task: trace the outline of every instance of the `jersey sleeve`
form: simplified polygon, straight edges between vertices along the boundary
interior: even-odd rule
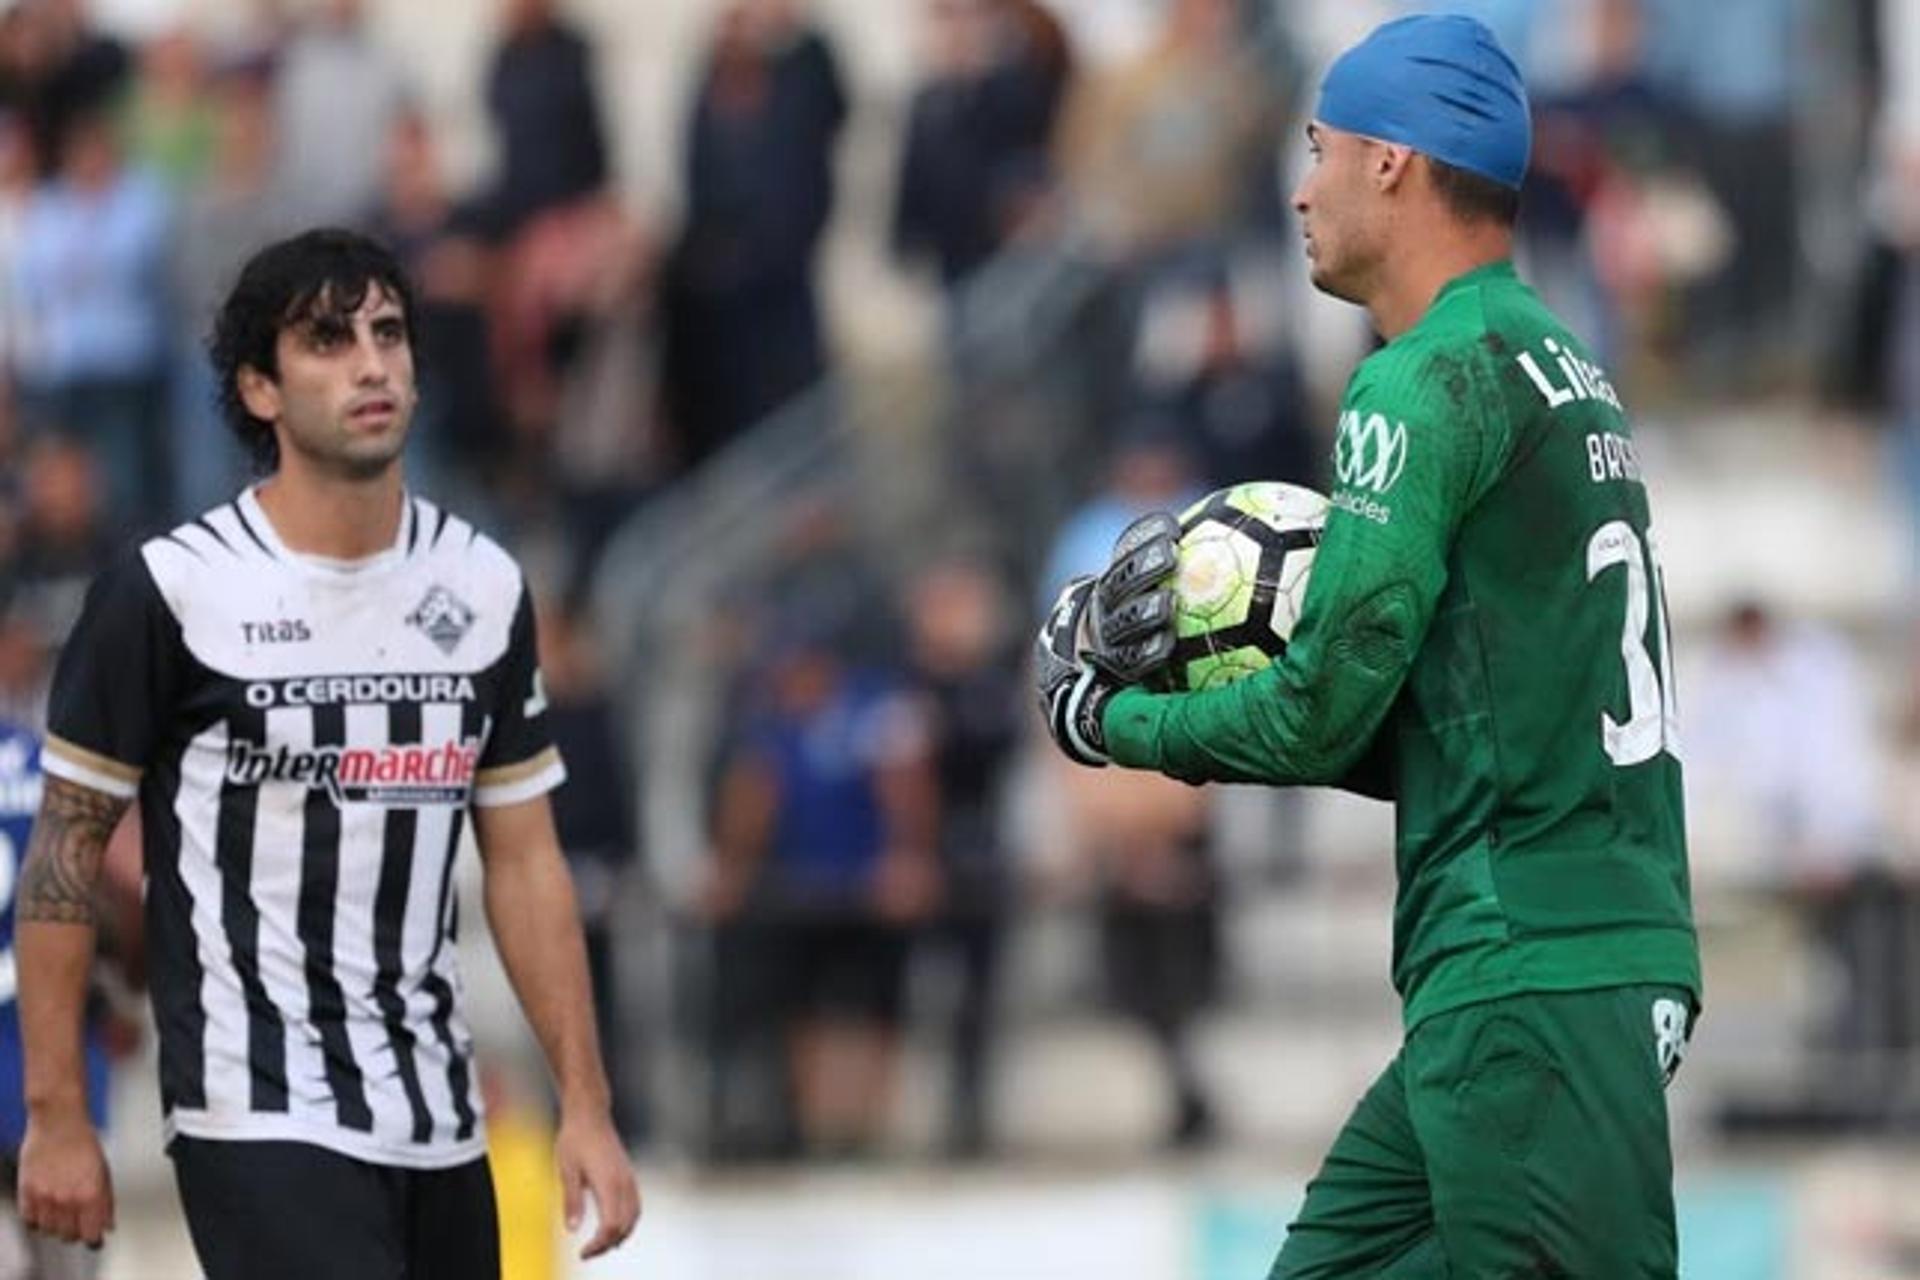
[[[492,726],[475,775],[474,803],[482,808],[522,802],[551,791],[566,779],[566,771],[552,737],[545,692],[537,657],[536,632],[530,594],[522,587],[506,650],[500,660],[499,678],[493,682],[496,700]]]
[[[90,586],[79,619],[65,643],[58,661],[49,702],[48,731],[41,761],[46,774],[123,799],[134,797],[145,767],[158,744],[188,661],[181,631],[141,555],[131,552],[102,571]]]
[[[1431,354],[1377,362],[1359,371],[1341,417],[1334,467],[1337,485],[1296,631],[1282,660],[1250,678],[1209,691],[1158,695],[1131,688],[1114,697],[1103,718],[1108,747],[1117,764],[1159,770],[1182,780],[1338,785],[1365,758],[1410,670],[1447,581],[1448,551],[1462,517],[1498,472],[1508,432],[1496,390],[1480,362]]]

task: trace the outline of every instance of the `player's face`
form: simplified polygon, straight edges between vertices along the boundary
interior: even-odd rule
[[[398,463],[417,401],[414,364],[403,310],[398,300],[376,284],[352,313],[335,312],[321,305],[314,313],[282,329],[277,340],[278,377],[265,384],[278,413],[254,412],[275,424],[283,459],[295,458],[341,477],[366,479],[379,476]]]
[[[1369,174],[1375,145],[1367,138],[1314,122],[1308,125],[1310,165],[1293,198],[1293,206],[1300,217],[1312,283],[1320,290],[1349,301],[1364,302],[1367,279],[1378,256],[1376,248],[1381,193]]]

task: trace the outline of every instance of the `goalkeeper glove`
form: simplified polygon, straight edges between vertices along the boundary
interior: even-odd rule
[[[1091,575],[1072,579],[1063,589],[1035,639],[1034,672],[1041,713],[1057,746],[1069,759],[1084,766],[1103,767],[1109,762],[1101,719],[1106,703],[1120,685],[1082,652],[1083,629],[1097,582]]]
[[[1101,717],[1112,694],[1161,670],[1172,657],[1175,641],[1171,580],[1177,568],[1178,521],[1166,513],[1153,513],[1134,522],[1118,539],[1108,569],[1097,578],[1081,576],[1065,585],[1035,642],[1035,676],[1042,714],[1057,745],[1074,762],[1097,768],[1109,763]]]
[[[1173,655],[1175,644],[1174,601],[1171,583],[1178,566],[1179,521],[1165,512],[1154,512],[1135,521],[1117,539],[1109,566],[1100,576],[1091,601],[1088,627],[1089,655],[1094,663],[1121,684],[1136,684],[1164,668]]]

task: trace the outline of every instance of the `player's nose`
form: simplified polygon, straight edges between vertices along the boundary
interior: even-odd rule
[[[356,383],[377,386],[389,381],[390,372],[378,343],[369,332],[356,335],[353,353],[353,373]]]

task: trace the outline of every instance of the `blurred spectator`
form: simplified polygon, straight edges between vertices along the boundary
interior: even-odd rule
[[[98,31],[89,21],[84,0],[15,0],[0,19],[0,93],[27,115],[43,174],[51,175],[57,166],[60,146],[72,116],[107,110],[125,85],[133,63],[122,43]]]
[[[1285,268],[1272,251],[1251,248],[1233,252],[1200,247],[1157,266],[1147,283],[1133,350],[1131,407],[1125,431],[1176,439],[1195,456],[1203,485],[1210,488],[1255,479],[1315,484],[1320,470],[1321,444],[1307,422],[1306,393],[1286,309]]]
[[[32,628],[43,650],[50,652],[63,643],[78,615],[87,587],[116,544],[107,527],[105,500],[93,454],[76,439],[48,436],[36,440],[27,449],[17,501],[18,514],[10,534],[10,549],[0,569],[13,616]]]
[[[1797,209],[1799,196],[1795,114],[1803,81],[1802,56],[1807,43],[1802,0],[1749,0],[1705,6],[1692,0],[1643,0],[1648,21],[1648,58],[1657,85],[1684,106],[1692,122],[1687,153],[1733,224],[1733,251],[1726,267],[1701,285],[1689,308],[1693,379],[1708,386],[1751,387],[1759,376],[1793,368],[1804,347],[1792,327],[1794,294],[1806,271]]]
[[[505,32],[489,73],[486,99],[500,145],[500,172],[484,204],[485,230],[503,246],[491,322],[492,362],[517,450],[513,474],[554,461],[553,439],[567,377],[580,353],[590,345],[602,320],[625,305],[638,287],[650,252],[639,227],[609,191],[609,162],[587,40],[559,17],[554,0],[507,0]]]
[[[291,215],[299,224],[362,226],[378,202],[386,161],[381,145],[405,102],[406,88],[401,75],[365,29],[362,0],[324,0],[315,14],[290,31],[280,52],[277,78],[280,169],[276,180]]]
[[[1843,639],[1810,623],[1783,621],[1758,602],[1743,602],[1730,611],[1719,636],[1688,683],[1687,750],[1688,782],[1711,806],[1733,805],[1743,821],[1739,873],[1768,883],[1839,882],[1880,852],[1885,833],[1876,795],[1879,770],[1871,717],[1855,661]]]
[[[421,405],[409,444],[421,487],[433,493],[471,493],[498,472],[508,449],[497,408],[487,309],[495,278],[495,258],[485,239],[479,213],[458,203],[447,184],[429,121],[415,110],[398,113],[385,140],[382,198],[371,219],[371,231],[390,247],[414,282],[416,293],[415,335],[419,351]]]
[[[290,214],[273,180],[276,146],[273,92],[267,65],[257,59],[219,68],[207,92],[215,132],[209,173],[186,194],[173,244],[172,299],[180,320],[172,347],[173,429],[176,514],[199,513],[231,497],[246,477],[248,464],[218,407],[218,391],[204,345],[211,333],[216,312],[242,262],[258,247],[293,228]]]
[[[1002,833],[1003,797],[1008,771],[1031,714],[1026,683],[1008,624],[1008,602],[1002,583],[986,565],[959,558],[936,565],[915,579],[908,604],[913,680],[926,704],[937,796],[943,908],[925,938],[951,972],[956,988],[950,1026],[946,1150],[956,1158],[985,1155],[992,1145],[990,1118],[992,1034],[1004,939],[1015,900],[1012,861]]]
[[[1589,219],[1599,202],[1626,197],[1627,187],[1667,160],[1671,119],[1646,76],[1641,0],[1587,0],[1539,26],[1553,28],[1562,46],[1558,75],[1537,77],[1530,87],[1534,110],[1535,158],[1524,190],[1521,247],[1531,283],[1611,367],[1622,356],[1620,319],[1608,286],[1624,287],[1628,263],[1595,264],[1594,255],[1607,242],[1589,234]]]
[[[1098,886],[1103,967],[1110,999],[1145,1029],[1163,1060],[1172,1096],[1168,1144],[1183,1147],[1207,1142],[1215,1133],[1215,1116],[1191,1049],[1191,1023],[1212,996],[1218,979],[1218,922],[1209,844],[1209,809],[1204,792],[1155,776],[1077,769],[1060,760],[1055,783],[1069,814],[1067,863]],[[1154,510],[1179,510],[1197,496],[1189,453],[1181,440],[1157,433],[1128,438],[1117,448],[1105,487],[1069,517],[1053,543],[1038,594],[1038,608],[1046,609],[1068,577],[1104,569],[1118,537],[1135,518]]]
[[[608,184],[609,166],[601,113],[592,78],[590,44],[558,16],[556,0],[506,0],[504,37],[495,52],[486,85],[486,102],[499,142],[499,172],[488,204],[493,233],[505,240],[543,211],[573,203],[600,191]]]
[[[71,115],[61,139],[59,172],[30,201],[20,232],[14,279],[22,332],[19,365],[23,408],[30,427],[76,433],[99,454],[108,493],[108,508],[124,524],[157,520],[171,511],[164,386],[170,339],[167,292],[172,213],[165,187],[150,174],[124,165],[111,119],[102,109]]]
[[[0,107],[0,371],[9,401],[18,370],[22,322],[15,279],[21,233],[37,186],[38,163],[25,117],[17,110]]]
[[[1126,438],[1116,448],[1103,488],[1068,517],[1053,541],[1036,594],[1037,607],[1044,613],[1066,581],[1079,574],[1098,573],[1106,567],[1115,541],[1130,523],[1153,510],[1178,512],[1200,496],[1190,452],[1182,439],[1159,431]]]
[[[1897,385],[1896,356],[1913,349],[1912,336],[1897,333],[1911,304],[1903,299],[1909,274],[1903,261],[1920,237],[1920,97],[1920,15],[1911,4],[1856,0],[1851,5],[1858,26],[1852,62],[1839,70],[1851,88],[1861,124],[1858,202],[1863,234],[1848,277],[1843,322],[1831,327],[1821,345],[1824,364],[1821,394],[1828,406],[1870,414],[1891,410],[1893,426],[1904,427],[1904,417],[1894,400],[1909,393]],[[1909,474],[1910,483],[1920,477],[1918,468]]]
[[[1690,805],[1703,838],[1699,872],[1778,891],[1805,912],[1821,947],[1834,958],[1845,985],[1812,1033],[1815,1047],[1839,1058],[1816,1068],[1825,1107],[1881,1104],[1893,1097],[1904,1054],[1915,1044],[1912,963],[1920,947],[1913,928],[1907,872],[1889,862],[1888,832],[1879,793],[1883,768],[1857,663],[1843,639],[1809,623],[1783,621],[1758,602],[1735,605],[1688,686],[1687,777]]]
[[[726,1005],[724,1018],[772,1015],[783,1033],[802,1149],[825,1156],[873,1152],[890,1117],[896,1042],[902,1011],[906,926],[927,917],[938,893],[935,833],[936,807],[925,726],[897,680],[883,672],[844,664],[819,618],[786,617],[777,624],[764,686],[719,786],[714,818],[715,845],[705,909],[720,926],[740,924],[757,965],[756,986],[773,996],[772,1009]]]
[[[1048,181],[1048,148],[1069,69],[1064,34],[1042,6],[1005,0],[929,0],[929,46],[925,80],[915,93],[909,111],[895,207],[894,245],[903,258],[930,257],[946,285],[952,288],[981,265],[1033,218]]]
[[[1216,884],[1210,856],[1209,793],[1160,777],[1078,769],[1060,760],[1048,761],[1071,817],[1069,855],[1097,885],[1102,967],[1109,999],[1147,1033],[1166,1073],[1170,1096],[1166,1144],[1176,1148],[1203,1145],[1216,1135],[1217,1118],[1193,1051],[1192,1028],[1217,993],[1221,956]]]
[[[624,923],[617,914],[621,890],[638,857],[633,819],[641,807],[635,797],[636,771],[628,764],[616,712],[582,617],[566,606],[547,599],[539,610],[539,646],[550,730],[568,769],[569,785],[554,793],[554,818],[560,842],[572,872],[582,920],[602,1054],[613,1091],[613,1120],[629,1147],[640,1143],[646,1135],[646,1116],[629,1059],[633,1036],[622,1014],[631,1005],[620,984],[616,960],[616,938]]]
[[[10,574],[0,577],[0,720],[43,730],[51,675],[49,648],[40,626],[29,618],[23,610],[13,606],[13,599],[18,592],[17,585]]]
[[[725,10],[688,126],[687,215],[666,279],[667,389],[687,463],[697,462],[816,382],[827,370],[814,273],[815,254],[834,204],[833,149],[849,107],[836,61],[824,38],[804,23],[791,0],[738,0]]]
[[[28,4],[10,3],[0,8],[0,105],[26,122],[31,130],[39,124],[31,109],[36,105],[37,93],[45,76],[45,51],[38,24],[30,13]]]
[[[1879,347],[1884,357],[1868,366],[1883,371],[1885,397],[1904,479],[1912,529],[1913,571],[1920,576],[1920,13],[1913,5],[1890,1],[1883,8],[1883,53],[1887,94],[1879,122],[1870,207],[1878,249],[1870,279],[1885,290],[1886,320]],[[1920,725],[1920,651],[1915,654],[1914,720]]]
[[[545,212],[530,222],[504,251],[491,318],[492,356],[496,366],[498,392],[514,434],[516,472],[521,475],[554,462],[552,440],[567,379],[601,321],[628,304],[649,271],[651,248],[641,227],[611,195],[600,195]],[[496,477],[510,483],[514,476]]]
[[[209,174],[217,146],[217,106],[209,94],[198,41],[192,29],[182,26],[153,37],[139,52],[138,71],[122,111],[130,161],[163,177],[176,192],[189,192]]]
[[[1160,36],[1147,53],[1090,79],[1070,101],[1062,135],[1062,161],[1079,216],[1099,241],[1129,257],[1173,243],[1224,236],[1251,221],[1272,222],[1281,215],[1275,155],[1288,88],[1256,54],[1252,6],[1237,0],[1171,0]]]

